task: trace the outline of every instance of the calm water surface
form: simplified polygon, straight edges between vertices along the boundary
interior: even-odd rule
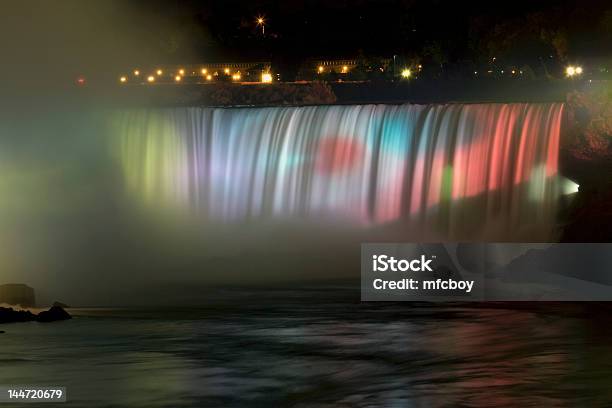
[[[93,407],[312,407],[531,406],[612,406],[612,335],[607,314],[555,307],[523,310],[459,305],[434,306],[383,303],[363,304],[353,301],[308,301],[293,298],[285,301],[230,303],[194,309],[156,311],[150,310],[102,310],[76,311],[74,320],[52,324],[25,323],[2,326],[7,333],[0,335],[0,384],[43,384],[67,386],[69,403],[58,406]]]

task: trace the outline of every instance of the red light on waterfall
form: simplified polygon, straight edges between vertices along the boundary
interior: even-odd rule
[[[363,159],[365,148],[359,141],[348,138],[338,137],[327,138],[320,141],[317,148],[316,169],[321,172],[328,173],[333,173],[349,171],[359,166]]]

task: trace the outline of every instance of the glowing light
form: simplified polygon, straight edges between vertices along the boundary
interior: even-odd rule
[[[264,24],[265,21],[263,17],[258,17],[257,20],[257,24],[260,25]]]
[[[81,86],[85,84],[86,80],[84,79],[86,78],[81,77],[77,78],[77,84]]]
[[[178,71],[181,76],[185,76],[184,75],[185,72],[184,69],[179,69],[179,71]]]
[[[566,76],[571,77],[575,76],[577,74],[576,67],[572,66],[568,66],[565,71],[566,75]],[[582,68],[580,71],[582,72]]]
[[[567,178],[563,177],[561,177],[561,185],[562,191],[564,195],[569,195],[577,193],[579,190],[580,185],[571,180]]]
[[[324,68],[323,66],[319,66],[317,70],[319,72],[317,73],[321,73],[324,72]]]
[[[239,72],[232,75],[232,79],[235,81],[237,81],[241,79],[241,75]]]
[[[583,73],[583,68],[581,66],[577,66],[575,69],[576,74],[580,75],[581,74]]]
[[[120,82],[124,83],[127,82],[127,77],[125,76],[121,76],[120,78]]]
[[[401,75],[402,77],[407,79],[411,77],[412,73],[410,69],[406,68],[401,71]]]
[[[271,83],[272,81],[272,75],[269,73],[262,73],[261,80],[262,83]]]
[[[135,76],[139,76],[140,75],[140,71],[138,70],[134,70],[133,73]]]
[[[272,108],[264,110],[228,110],[208,130],[186,125],[200,120],[207,108],[129,113],[124,119],[121,136],[117,146],[128,188],[153,209],[165,205],[175,206],[179,210],[191,210],[208,218],[226,222],[262,217],[300,217],[335,216],[360,223],[377,224],[404,218],[409,226],[436,227],[435,234],[474,233],[474,220],[499,225],[492,234],[543,224],[546,230],[554,222],[556,199],[562,190],[557,188],[557,163],[563,104],[535,104],[531,105],[501,104],[492,106],[459,105],[348,106],[305,108]],[[215,153],[210,155],[193,155],[193,145],[205,146]],[[293,140],[280,149],[277,142],[288,137]],[[275,162],[274,168],[257,164]],[[202,168],[212,170],[202,177]],[[262,142],[253,144],[253,135]],[[507,201],[503,194],[516,198]],[[576,189],[571,183],[566,191]],[[308,126],[313,121],[321,126]],[[452,120],[462,114],[461,121]]]
[[[225,68],[224,71],[225,74],[228,75],[230,74],[230,70],[229,68]]]
[[[157,75],[160,76],[164,73],[163,72],[161,69],[158,69],[156,72]]]
[[[342,67],[342,73],[346,73],[348,72],[348,68],[346,65]]]
[[[179,82],[183,79],[182,78],[180,75],[176,75],[174,79],[176,83],[177,82]]]
[[[151,83],[155,81],[155,77],[151,75],[147,77],[147,81]]]
[[[206,68],[205,68],[201,69],[201,71],[202,75],[206,75],[208,72]]]
[[[210,74],[206,76],[206,80],[209,81],[213,80],[212,79],[212,74],[211,76]]]

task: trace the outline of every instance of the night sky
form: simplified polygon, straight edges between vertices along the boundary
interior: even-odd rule
[[[610,56],[612,40],[612,8],[609,1],[559,1],[465,2],[434,0],[423,1],[415,0],[302,0],[284,1],[240,0],[206,1],[122,0],[63,1],[27,0],[2,4],[0,40],[4,55],[2,68],[4,80],[11,79],[11,83],[39,81],[74,80],[75,75],[112,76],[131,67],[158,64],[260,59],[289,64],[313,57],[392,56],[418,57],[426,64],[439,63],[449,66],[466,63],[477,64],[494,57],[509,64],[535,64],[541,58],[556,58],[562,63],[579,59]],[[265,38],[255,22],[257,16],[264,16],[266,23]]]

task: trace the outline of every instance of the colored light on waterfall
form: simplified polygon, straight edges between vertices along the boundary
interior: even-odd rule
[[[368,225],[405,219],[413,223],[433,223],[445,237],[457,230],[490,225],[512,229],[530,223],[544,223],[556,213],[553,208],[557,175],[559,139],[563,104],[453,104],[449,105],[383,105],[292,107],[252,109],[195,108],[133,111],[122,116],[117,147],[128,187],[148,205],[190,209],[209,218],[226,222],[261,217],[302,217],[326,214]]]

